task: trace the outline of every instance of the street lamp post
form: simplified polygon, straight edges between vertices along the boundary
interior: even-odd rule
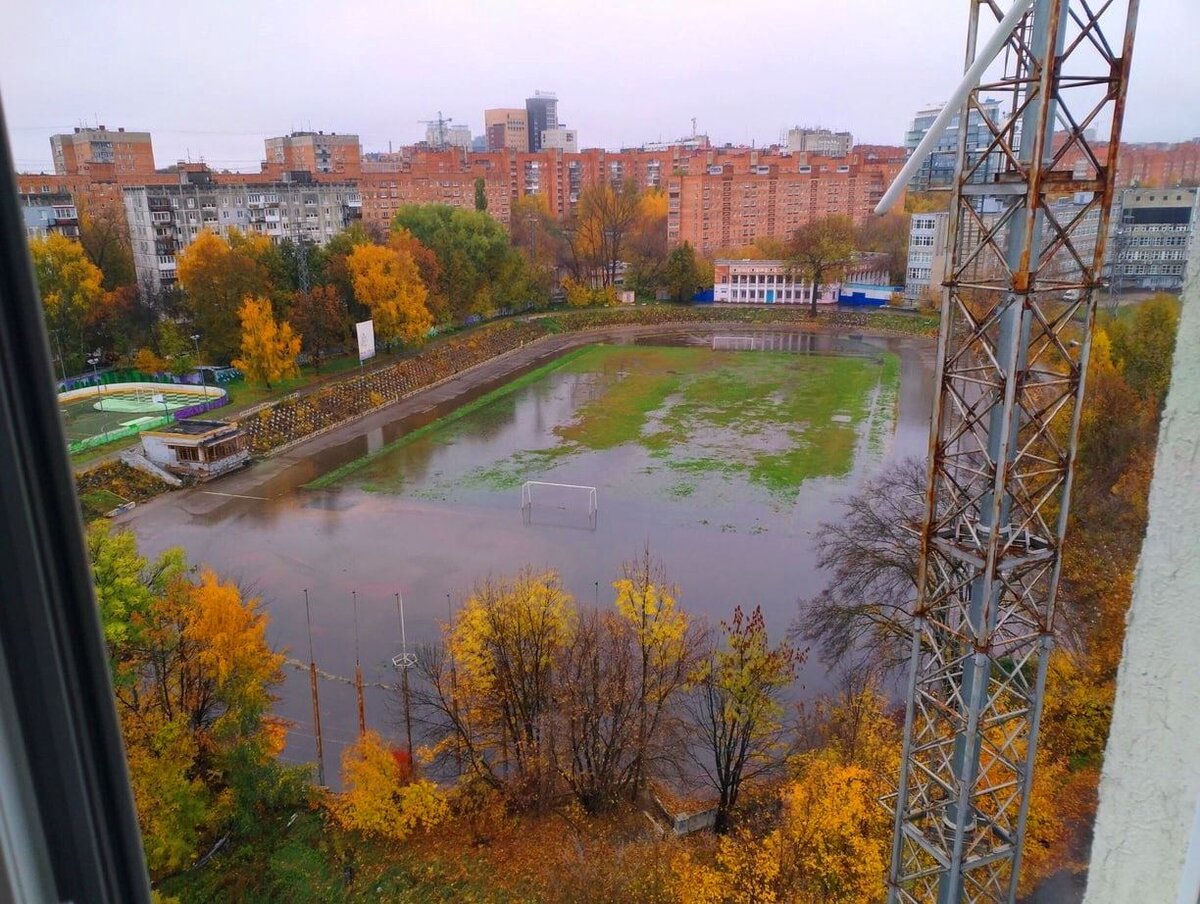
[[[101,353],[99,349],[95,349],[87,358],[87,362],[93,369],[93,373],[94,383],[97,390],[98,397],[102,397],[102,393],[98,373],[98,364],[101,359]],[[102,401],[100,403],[102,411]]]
[[[195,333],[190,337],[194,344],[196,367],[201,377],[201,381],[204,392],[204,396],[207,400],[207,381],[206,372],[200,368],[199,361],[199,352],[198,341],[201,334]]]

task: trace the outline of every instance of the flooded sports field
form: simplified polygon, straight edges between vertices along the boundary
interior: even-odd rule
[[[580,603],[611,603],[610,585],[621,565],[647,545],[664,561],[688,611],[717,621],[738,605],[762,605],[771,632],[781,634],[797,615],[796,601],[821,589],[813,547],[822,522],[838,517],[838,500],[890,460],[926,452],[934,347],[924,340],[762,331],[757,342],[713,343],[711,332],[693,331],[569,349],[551,358],[529,355],[514,372],[447,387],[387,410],[227,479],[161,498],[123,517],[150,555],[174,544],[260,595],[271,616],[271,638],[297,659],[308,660],[304,591],[308,589],[316,660],[323,671],[340,677],[353,675],[356,643],[351,592],[357,595],[357,649],[368,685],[392,684],[400,640],[394,593],[403,592],[409,643],[436,639],[439,624],[483,576],[512,573],[524,565],[556,569]],[[328,679],[320,688],[328,767],[357,730],[352,688]],[[295,723],[287,754],[296,761],[313,758],[308,675],[288,668],[278,712]],[[372,686],[367,693],[367,720],[373,727],[398,738],[388,692]],[[802,670],[801,683],[811,691],[825,687],[826,667],[813,657]]]

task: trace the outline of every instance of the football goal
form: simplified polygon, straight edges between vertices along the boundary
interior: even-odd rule
[[[521,508],[525,521],[531,520],[534,505],[565,511],[586,511],[589,521],[594,521],[598,511],[597,487],[538,481],[526,481],[521,488]]]
[[[714,336],[712,338],[712,350],[756,350],[762,348],[761,338],[752,335],[732,336]]]

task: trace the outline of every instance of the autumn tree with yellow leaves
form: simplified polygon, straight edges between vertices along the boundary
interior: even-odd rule
[[[563,229],[569,255],[570,268],[575,279],[593,285],[607,287],[615,284],[619,264],[633,239],[644,213],[641,193],[633,179],[615,185],[602,180],[584,189],[574,213]]]
[[[682,851],[672,861],[679,904],[874,904],[885,895],[884,879],[890,850],[891,820],[878,801],[888,790],[899,761],[900,727],[897,715],[890,713],[873,677],[847,673],[841,691],[833,698],[819,701],[803,720],[805,750],[786,764],[786,776],[779,790],[780,818],[758,835],[745,826],[720,838],[711,854],[700,850]]]
[[[104,636],[109,651],[117,707],[147,859],[152,875],[174,872],[192,862],[204,844],[231,828],[249,829],[262,808],[288,786],[291,794],[303,794],[303,776],[276,763],[285,738],[282,726],[270,715],[274,688],[281,680],[282,657],[271,649],[266,638],[267,617],[259,610],[258,599],[245,599],[238,588],[205,568],[196,574],[179,549],[169,550],[152,563],[139,554],[132,531],[114,531],[106,521],[91,524],[86,538]]]
[[[729,831],[743,785],[776,769],[782,763],[785,739],[783,692],[790,685],[804,656],[785,639],[772,646],[760,607],[756,607],[748,614],[738,606],[729,621],[721,623],[720,642],[712,647],[691,676],[692,695],[688,706],[693,738],[687,750],[717,796],[714,830],[720,835]]]
[[[635,722],[633,757],[630,767],[630,790],[635,800],[644,788],[650,771],[665,758],[670,758],[680,746],[683,727],[676,704],[686,690],[701,651],[704,638],[701,630],[677,604],[678,588],[669,582],[664,564],[653,557],[648,546],[637,560],[624,563],[621,577],[614,583],[616,611],[631,631],[630,644],[635,667],[632,682]]]
[[[378,733],[369,730],[343,752],[342,763],[345,790],[335,798],[332,807],[334,815],[344,827],[394,841],[402,841],[415,831],[431,828],[449,817],[449,806],[445,796],[432,781],[415,777],[406,755],[385,743]]]
[[[376,334],[385,345],[398,341],[407,344],[420,344],[424,341],[433,322],[426,304],[428,294],[416,262],[410,253],[400,245],[395,247],[361,244],[354,247],[347,260],[356,299],[370,310]]]
[[[574,602],[555,573],[525,570],[512,579],[490,579],[477,586],[449,628],[444,649],[425,649],[418,655],[425,688],[413,696],[418,710],[438,741],[430,756],[457,765],[459,771],[471,775],[502,791],[517,804],[542,809],[550,801],[555,782],[550,726],[554,715],[553,677],[555,660],[575,630],[576,616]]]
[[[288,321],[278,321],[274,318],[271,303],[267,298],[246,297],[239,314],[242,327],[241,356],[233,361],[234,366],[242,370],[248,380],[261,382],[270,388],[272,381],[276,382],[298,376],[299,370],[296,361],[301,345],[301,338],[295,335]]]
[[[202,232],[178,256],[177,271],[179,284],[184,289],[186,309],[200,337],[206,357],[219,362],[229,361],[238,352],[240,341],[239,314],[247,297],[271,297],[273,290],[271,271],[264,259],[267,252],[262,245],[262,237],[247,237],[232,229],[229,240],[207,230]]]
[[[51,233],[45,237],[30,239],[29,249],[42,302],[47,329],[56,351],[61,351],[64,369],[76,371],[82,368],[87,351],[83,331],[84,325],[90,313],[101,304],[105,294],[102,284],[103,275],[98,267],[90,261],[82,244],[58,233]]]
[[[678,757],[683,741],[681,701],[698,658],[702,633],[680,609],[662,566],[647,553],[626,565],[615,584],[615,607],[580,611],[554,572],[523,571],[514,578],[489,580],[478,586],[448,629],[444,645],[424,648],[419,656],[421,681],[414,698],[419,716],[436,744],[427,754],[435,762],[501,792],[513,806],[543,810],[558,792],[569,791],[587,813],[596,814],[641,795],[653,770]]]

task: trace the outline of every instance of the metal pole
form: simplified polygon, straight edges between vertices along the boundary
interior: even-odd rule
[[[411,719],[411,704],[408,677],[408,672],[411,665],[407,651],[405,625],[402,594],[398,591],[395,595],[397,604],[402,646],[400,663],[398,667],[401,672],[402,688],[407,747],[410,765],[414,764],[413,753]]]
[[[306,587],[304,591],[308,637],[310,652],[310,684],[311,690],[318,770],[318,785],[326,786],[323,751],[323,742],[320,718],[320,713],[317,670],[314,656],[311,625],[311,616],[308,591]]]
[[[100,349],[95,349],[86,361],[93,366],[94,385],[96,389],[98,398],[102,398],[102,394],[98,372],[98,363],[100,359]],[[101,410],[103,410],[103,402],[101,401]]]
[[[352,591],[355,646],[355,687],[357,707],[358,723],[360,735],[364,735],[366,731],[365,708],[363,683],[359,653],[359,638],[357,614],[357,600],[356,591]]]
[[[200,334],[197,333],[190,335],[194,345],[197,371],[200,373],[202,386],[204,391],[204,397],[206,400],[208,396],[207,389],[207,383],[206,374],[199,366],[199,351],[198,342]]]

